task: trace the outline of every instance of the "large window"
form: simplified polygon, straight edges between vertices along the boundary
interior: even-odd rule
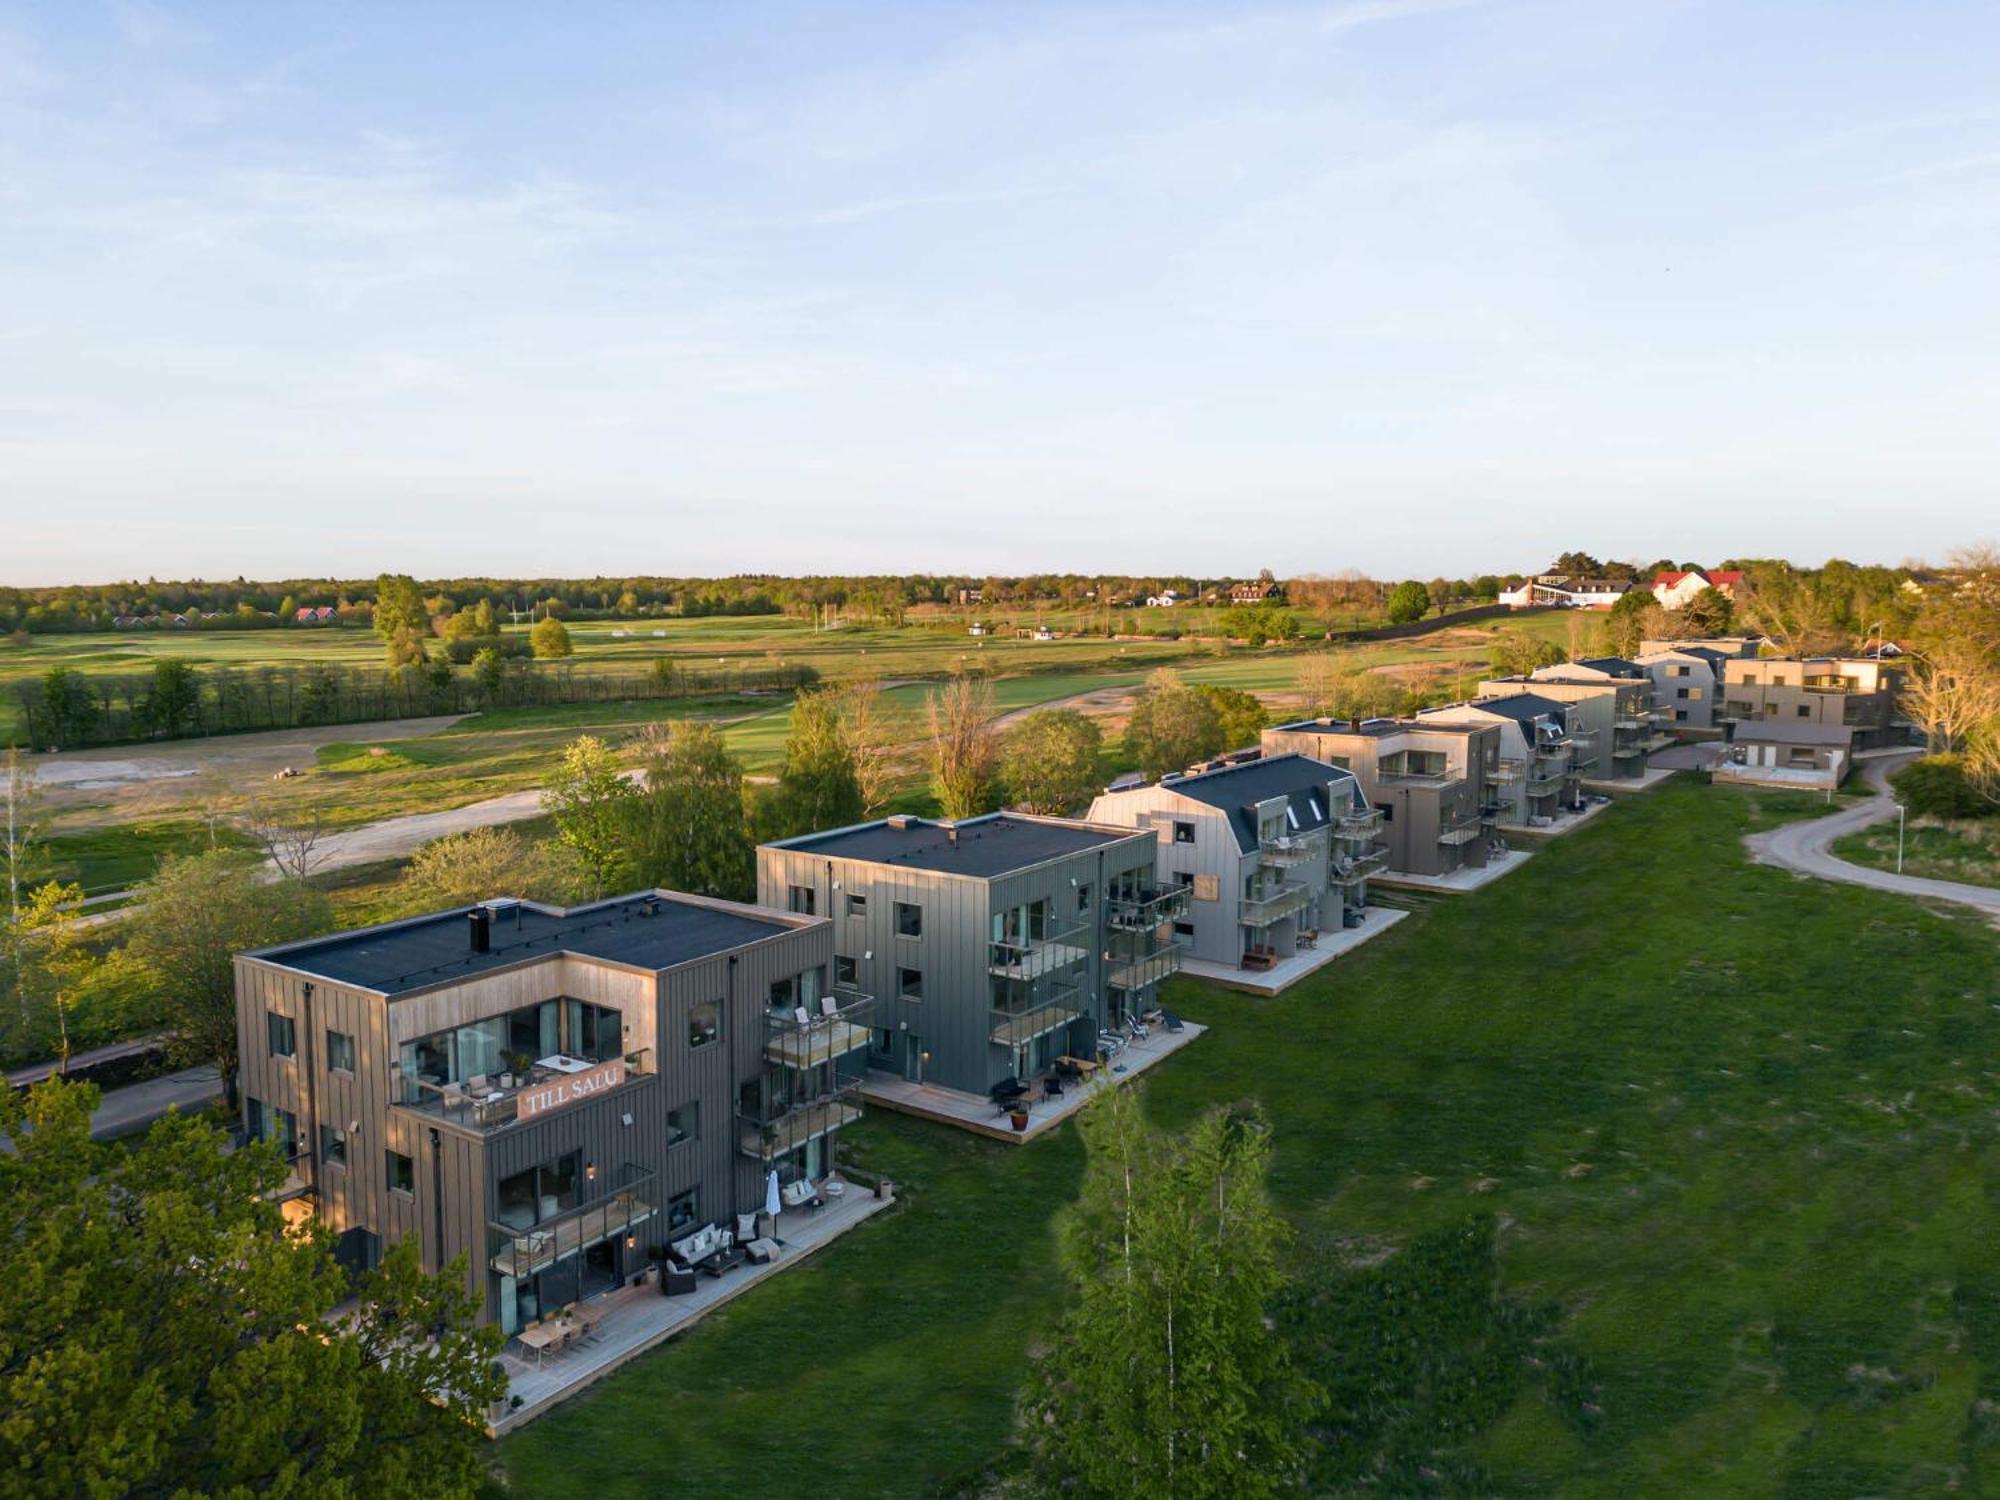
[[[721,1027],[720,1023],[721,1005],[718,1000],[691,1004],[688,1011],[688,1024],[689,1044],[691,1048],[699,1048],[713,1043],[719,1039]]]
[[[502,1179],[498,1188],[499,1220],[513,1228],[527,1228],[577,1207],[582,1176],[581,1152],[574,1151]]]
[[[274,1057],[293,1058],[296,1054],[295,1025],[291,1017],[270,1010],[267,1014],[267,1032],[269,1055]]]
[[[424,1093],[419,1084],[443,1085],[524,1072],[535,1060],[559,1054],[599,1061],[624,1054],[622,1016],[617,1010],[570,998],[555,998],[491,1018],[431,1034],[403,1044],[400,1053],[405,1102],[419,1102]]]
[[[296,1118],[290,1112],[267,1104],[253,1097],[248,1100],[250,1121],[249,1129],[252,1139],[276,1141],[283,1155],[289,1158],[298,1152],[298,1135]]]
[[[353,1035],[330,1029],[326,1034],[327,1065],[330,1070],[351,1072],[355,1071],[355,1048]]]
[[[669,1111],[667,1118],[667,1143],[671,1146],[685,1140],[699,1139],[699,1102],[691,1102]]]

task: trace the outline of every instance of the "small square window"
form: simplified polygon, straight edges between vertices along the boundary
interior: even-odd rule
[[[396,1151],[386,1151],[386,1161],[388,1185],[391,1190],[404,1193],[414,1193],[414,1163],[412,1158]]]
[[[721,1005],[718,1000],[691,1004],[688,1011],[688,1032],[690,1048],[699,1048],[717,1041],[720,1035],[720,1023]]]
[[[1811,705],[1802,704],[1797,707],[1796,713],[1799,718],[1809,718],[1811,714]]]
[[[267,1030],[269,1054],[275,1057],[293,1058],[296,1054],[295,1026],[292,1018],[275,1011],[267,1012]]]
[[[1177,821],[1173,825],[1173,841],[1178,844],[1193,844],[1195,840],[1195,830],[1193,822]]]
[[[912,903],[896,902],[895,907],[896,932],[899,937],[916,938],[922,936],[922,908]]]
[[[923,1000],[923,976],[921,970],[906,968],[898,968],[897,972],[899,997],[906,1000],[919,1001]]]
[[[667,1142],[670,1146],[685,1141],[699,1139],[699,1102],[691,1102],[667,1112]]]
[[[327,1125],[322,1125],[320,1129],[320,1156],[326,1164],[344,1166],[348,1163],[346,1131]]]
[[[894,1056],[896,1031],[886,1028],[876,1028],[872,1034],[874,1049],[878,1055],[886,1057]]]
[[[352,1073],[355,1069],[355,1048],[353,1035],[343,1032],[330,1030],[326,1033],[327,1065],[330,1070]]]
[[[813,915],[816,911],[816,891],[812,886],[789,886],[789,910],[798,914]]]
[[[854,987],[858,985],[858,962],[853,956],[835,955],[833,962],[834,985],[845,987]]]
[[[1176,921],[1173,925],[1173,931],[1178,936],[1192,938],[1195,933],[1194,923],[1186,921]]]
[[[845,899],[846,903],[845,909],[848,916],[853,917],[865,916],[867,908],[867,897],[865,893],[848,893]]]

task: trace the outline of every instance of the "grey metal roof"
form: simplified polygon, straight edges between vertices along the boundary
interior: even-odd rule
[[[958,874],[978,878],[996,878],[1058,857],[1088,852],[1136,835],[1130,830],[1117,830],[1075,822],[996,813],[952,824],[917,818],[886,820],[780,842],[771,847],[838,858]]]
[[[792,929],[782,923],[661,895],[639,895],[566,911],[517,904],[492,916],[489,952],[472,952],[467,906],[423,918],[255,952],[253,956],[328,979],[393,995],[473,975],[549,953],[565,952],[651,970],[721,953]]]
[[[1579,660],[1573,664],[1615,676],[1637,677],[1646,675],[1643,668],[1631,660],[1616,656],[1606,656]]]
[[[1528,692],[1507,695],[1473,700],[1470,706],[1522,722],[1546,715],[1567,723],[1567,704]]]
[[[1287,830],[1300,833],[1326,826],[1331,815],[1326,788],[1330,782],[1353,781],[1352,774],[1310,757],[1290,753],[1197,773],[1161,783],[1164,788],[1228,812],[1241,853],[1259,848],[1257,805],[1283,796],[1287,801],[1297,822]]]

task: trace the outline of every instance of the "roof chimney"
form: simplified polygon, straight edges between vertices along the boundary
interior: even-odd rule
[[[484,954],[490,950],[490,914],[484,906],[475,907],[468,912],[470,951],[476,954]]]
[[[959,842],[959,831],[956,825],[947,825],[946,832],[949,845],[955,848]]]

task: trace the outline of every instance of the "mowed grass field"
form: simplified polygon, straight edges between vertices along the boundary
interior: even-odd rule
[[[1931,1495],[1993,1488],[2000,1393],[2000,936],[1969,916],[1937,914],[1896,896],[1807,881],[1746,863],[1744,832],[1824,810],[1813,799],[1713,789],[1682,776],[1549,846],[1520,871],[1474,895],[1431,907],[1274,1001],[1173,981],[1169,1003],[1213,1029],[1146,1084],[1149,1113],[1175,1127],[1218,1100],[1259,1099],[1277,1130],[1273,1192],[1303,1235],[1334,1235],[1376,1254],[1481,1208],[1497,1215],[1505,1288],[1561,1309],[1564,1344],[1588,1361],[1600,1414],[1587,1432],[1560,1420],[1529,1384],[1485,1430],[1439,1437],[1443,1457],[1480,1466],[1480,1493],[1609,1497]],[[1073,1128],[1024,1149],[970,1140],[939,1126],[875,1115],[851,1133],[851,1156],[906,1185],[903,1205],[500,1444],[497,1457],[521,1496],[924,1496],[973,1472],[1006,1442],[1027,1360],[1065,1301],[1053,1258],[1056,1217],[1075,1194],[1082,1162]]]

